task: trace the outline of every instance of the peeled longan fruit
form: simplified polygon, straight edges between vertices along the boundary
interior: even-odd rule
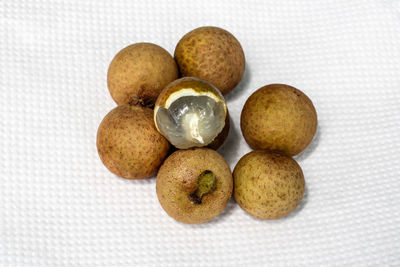
[[[266,151],[260,150],[253,151],[243,156],[236,165],[233,172],[234,180],[234,198],[241,208],[251,215],[261,219],[276,219],[287,215],[299,204],[303,196],[305,187],[305,180],[301,169],[297,162],[290,157],[276,154],[271,154]]]
[[[224,134],[228,134],[223,130],[226,124],[227,110],[225,99],[217,88],[208,82],[194,77],[184,77],[171,83],[163,89],[156,101],[154,111],[154,121],[156,126],[160,133],[168,139],[171,144],[178,148],[183,149],[194,147],[201,147],[209,145],[217,139],[213,145],[217,146],[223,142]],[[221,132],[222,134],[218,137]]]
[[[114,100],[118,105],[127,104],[140,104],[144,106],[152,106],[162,89],[169,83],[178,78],[178,68],[173,58],[166,50],[159,46],[151,43],[136,43],[121,50],[113,59],[109,66],[107,78],[109,92]]]
[[[106,167],[113,173],[121,177],[131,179],[140,179],[149,177],[155,175],[167,154],[169,150],[170,146],[167,140],[156,130],[153,120],[153,110],[140,106],[122,105],[115,108],[108,113],[100,124],[97,134],[97,147],[100,158]]]
[[[245,65],[245,58],[243,50],[238,40],[232,34],[225,30],[217,27],[201,27],[191,31],[182,37],[175,49],[174,56],[182,76],[189,76],[201,78],[213,84],[224,94],[226,94],[233,90],[240,81],[244,73]]]
[[[223,157],[214,150],[207,148],[193,148],[195,149],[179,150],[175,152],[165,160],[158,173],[156,183],[156,190],[159,201],[166,213],[177,221],[189,224],[197,224],[206,222],[213,219],[223,211],[232,195],[233,183],[232,174],[228,165]]]
[[[314,137],[317,127],[317,114],[312,102],[303,92],[291,86],[282,84],[272,84],[263,87],[254,92],[247,100],[242,110],[240,122],[242,133],[246,141],[253,150],[262,149],[291,156],[298,154],[308,146]]]

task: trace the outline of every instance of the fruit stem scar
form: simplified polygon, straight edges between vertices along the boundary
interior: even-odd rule
[[[205,195],[214,191],[216,186],[216,179],[215,175],[212,171],[208,170],[207,170],[202,173],[199,176],[197,180],[197,187],[195,191],[189,195],[189,199],[195,204],[201,204],[202,202],[202,197]]]

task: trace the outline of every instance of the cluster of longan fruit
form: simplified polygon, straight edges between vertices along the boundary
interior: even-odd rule
[[[160,204],[169,215],[178,221],[186,223],[202,223],[211,220],[223,211],[232,195],[238,204],[249,214],[262,219],[273,219],[285,216],[299,204],[304,194],[305,182],[301,168],[292,157],[305,149],[313,139],[317,126],[317,115],[311,100],[300,90],[285,84],[271,84],[258,89],[247,99],[241,114],[240,123],[242,134],[253,151],[243,156],[234,168],[233,175],[227,162],[216,150],[221,146],[228,135],[230,125],[227,105],[223,96],[233,90],[241,80],[245,69],[245,57],[239,41],[228,31],[215,27],[200,27],[184,35],[175,48],[174,58],[160,46],[149,43],[136,43],[121,50],[114,58],[109,67],[107,79],[109,92],[118,106],[109,112],[100,124],[97,135],[97,148],[102,162],[113,173],[126,179],[143,179],[157,174],[156,189]]]

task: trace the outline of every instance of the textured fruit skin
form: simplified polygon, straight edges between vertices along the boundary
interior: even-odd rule
[[[224,95],[233,90],[240,81],[244,73],[245,65],[245,58],[243,50],[239,42],[232,34],[225,30],[217,27],[201,27],[191,31],[182,37],[175,49],[174,56],[182,76],[191,76],[200,78],[208,81],[215,85]]]
[[[140,104],[145,106],[149,106],[153,105],[162,89],[169,83],[178,78],[178,68],[172,56],[164,49],[157,45],[149,43],[136,43],[121,50],[113,59],[109,67],[107,76],[108,88],[111,95],[114,100],[118,105],[127,104]]]
[[[149,108],[140,106],[122,105],[115,108],[108,113],[100,124],[97,134],[97,147],[100,158],[106,167],[113,173],[121,177],[131,179],[143,179],[155,175],[167,154],[170,146],[167,140],[156,130],[153,120],[153,111]]]
[[[233,180],[231,170],[223,157],[214,150],[206,148],[194,148],[196,149],[180,150],[175,152],[165,160],[157,175],[156,188],[158,198],[161,205],[168,215],[178,221],[189,224],[197,224],[209,221],[222,212],[231,197],[233,188]],[[196,190],[196,181],[199,175],[206,170],[210,170],[216,175],[216,187],[214,191],[203,196],[201,204],[196,204],[190,201],[189,195]]]
[[[262,87],[255,92],[247,99],[241,114],[241,131],[246,141],[253,150],[262,149],[291,156],[298,154],[308,146],[314,137],[317,127],[317,116],[316,111],[310,99],[301,91],[291,86],[280,84],[273,84]]]
[[[271,154],[266,151],[259,150],[250,152],[241,158],[235,167],[233,174],[234,178],[234,197],[237,203],[248,213],[255,217],[262,219],[275,219],[280,218],[290,213],[300,202],[303,196],[305,187],[305,180],[301,169],[297,162],[290,157],[276,154]]]

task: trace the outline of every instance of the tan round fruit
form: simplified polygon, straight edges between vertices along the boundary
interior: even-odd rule
[[[169,83],[177,79],[179,74],[176,63],[170,54],[164,49],[157,45],[150,43],[136,43],[121,50],[114,58],[110,64],[107,77],[109,91],[113,99],[118,105],[127,104],[139,104],[145,106],[152,106],[162,89]]]
[[[113,173],[123,178],[136,179],[146,178],[155,175],[167,154],[170,147],[168,141],[155,129],[153,118],[153,111],[149,108],[139,106],[121,105],[109,112],[100,124],[97,134],[97,145],[99,156],[106,167]]]
[[[303,196],[305,187],[305,182],[302,171],[297,162],[290,157],[276,154],[269,154],[267,151],[259,150],[250,152],[241,158],[235,167],[233,174],[234,178],[234,197],[237,203],[248,213],[255,217],[262,219],[275,219],[280,218],[290,213],[300,202]]]
[[[314,137],[317,127],[317,114],[312,102],[303,92],[293,87],[282,84],[273,84],[263,87],[254,92],[247,100],[243,108],[241,115],[241,127],[242,133],[246,141],[253,150],[262,149],[291,156],[298,154],[308,146]]]
[[[168,215],[180,222],[191,224],[197,224],[209,221],[215,217],[223,211],[232,195],[233,183],[232,175],[228,165],[222,156],[212,149],[204,148],[194,148],[196,149],[180,150],[175,152],[165,160],[157,175],[156,188],[158,198],[161,205]]]
[[[163,136],[165,136],[176,148],[185,149],[193,147],[201,147],[209,145],[224,129],[227,113],[226,102],[218,89],[208,82],[197,78],[189,77],[184,77],[171,83],[162,91],[157,99],[154,110],[154,121],[157,128]]]
[[[237,39],[232,34],[225,30],[217,27],[201,27],[191,31],[182,37],[175,49],[174,56],[182,76],[191,76],[200,78],[210,82],[214,85],[224,94],[226,94],[233,90],[240,81],[244,73],[245,65],[245,57],[241,46]]]

